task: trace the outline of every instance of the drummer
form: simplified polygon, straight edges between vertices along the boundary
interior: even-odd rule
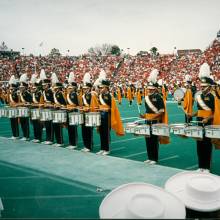
[[[73,112],[78,112],[78,110],[77,108],[79,105],[77,90],[77,84],[75,81],[75,77],[74,72],[70,72],[68,79],[67,92],[67,99],[66,97],[67,105],[67,109],[68,113]],[[67,124],[68,130],[69,142],[69,146],[65,147],[68,149],[73,149],[77,148],[78,136],[77,129],[77,125],[69,125],[69,114],[68,116]]]
[[[92,94],[92,90],[91,77],[89,72],[86,72],[83,78],[83,86],[82,105],[82,110],[84,113],[89,112],[93,112],[97,111],[99,104],[98,106],[98,101],[96,95]],[[92,150],[93,142],[93,127],[89,127],[85,126],[85,121],[84,119],[84,124],[82,124],[82,135],[84,146],[84,147],[81,151],[85,152],[89,152]]]
[[[18,96],[17,89],[18,85],[16,80],[15,79],[14,75],[12,75],[9,81],[9,86],[8,103],[10,107],[14,107],[14,109],[19,102],[19,98]],[[18,117],[14,118],[10,118],[12,133],[12,137],[10,139],[14,140],[19,138],[19,128]]]
[[[196,99],[198,111],[192,114],[192,116],[197,116],[197,120],[199,121],[198,125],[201,126],[205,126],[219,123],[220,115],[218,107],[216,104],[214,95],[211,93],[211,89],[214,82],[213,81],[210,77],[210,69],[209,64],[205,63],[201,65],[199,73],[199,78],[201,82],[201,89],[202,94],[198,95]],[[212,149],[212,141],[211,139],[204,136],[202,140],[197,140],[197,153],[198,159],[199,171],[210,172],[211,163]]]
[[[118,110],[114,96],[113,97],[110,93],[109,85],[110,87],[110,81],[106,79],[104,79],[103,81],[102,79],[100,86],[99,103],[100,103],[99,107],[101,115],[101,124],[99,128],[101,146],[101,150],[96,154],[105,156],[109,154],[110,152],[109,146],[110,142],[110,132],[111,128],[115,130],[116,134],[120,136],[124,135],[124,131],[119,111]]]
[[[155,70],[152,70],[149,77],[148,78],[147,90],[147,94],[145,97],[145,102],[146,114],[141,114],[140,117],[146,119],[146,123],[150,125],[152,124],[163,123],[168,123],[168,119],[167,115],[166,108],[163,98],[159,92],[158,88],[157,77],[158,73],[159,73],[157,69],[153,69]],[[159,146],[159,140],[160,138],[160,143],[165,144],[169,143],[169,139],[163,139],[151,133],[150,137],[145,138],[148,157],[148,159],[144,162],[153,165],[151,164],[155,164],[158,162]]]
[[[62,83],[58,82],[56,82],[53,86],[53,90],[54,108],[57,110],[64,108],[65,108],[66,104],[66,101],[65,96],[62,90],[63,88],[63,87]],[[52,146],[59,147],[60,147],[64,145],[63,136],[63,130],[62,128],[63,124],[61,123],[53,123],[53,130],[55,135],[56,141],[57,143]],[[52,76],[52,83],[53,81],[53,76],[55,76],[55,73],[53,73]]]
[[[32,96],[29,90],[28,91],[28,87],[27,74],[25,73],[21,75],[20,80],[20,85],[19,90],[20,88],[19,97],[19,101],[20,101],[19,105],[22,106],[26,106],[28,107],[32,102]],[[20,121],[23,134],[23,138],[20,140],[29,141],[29,117],[20,117]]]
[[[31,80],[32,82],[31,90],[32,96],[32,108],[38,108],[40,107],[39,104],[43,104],[42,84],[42,82],[41,81],[36,79],[37,80]],[[34,138],[31,142],[38,143],[42,141],[42,124],[40,120],[41,119],[32,119],[32,122],[34,134]],[[33,74],[32,76],[34,76]]]

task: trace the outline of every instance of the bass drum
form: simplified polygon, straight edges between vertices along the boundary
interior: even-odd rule
[[[197,91],[194,96],[194,100],[197,101],[197,97],[202,94],[202,91]]]
[[[179,88],[175,90],[174,95],[174,99],[177,101],[179,101],[183,99],[185,93],[183,89],[184,88]]]

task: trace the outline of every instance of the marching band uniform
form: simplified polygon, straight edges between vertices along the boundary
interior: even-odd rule
[[[53,91],[52,90],[50,87],[50,80],[48,79],[44,79],[43,82],[43,88],[44,88],[43,92],[43,96],[44,108],[49,109],[51,109],[51,106],[49,105],[53,105],[54,103]],[[46,142],[45,140],[44,144],[52,144],[53,142],[53,129],[52,120],[48,120],[50,121],[45,121],[44,126],[45,124],[46,132]],[[49,106],[47,106],[48,104]]]
[[[55,87],[54,88],[55,92],[53,93],[54,101],[55,105],[57,105],[57,109],[60,109],[62,105],[63,106],[67,104],[66,103],[65,96],[61,90],[62,88],[62,83],[56,83]],[[53,128],[57,144],[53,145],[59,147],[63,145],[63,140],[62,123],[53,123]]]
[[[20,84],[21,82],[20,89],[19,97],[21,105],[26,104],[31,104],[32,102],[32,96],[30,92],[29,90],[28,92],[27,76],[26,74],[22,74],[20,78]],[[25,141],[29,140],[29,117],[20,117],[20,122],[23,134],[24,137],[20,140],[25,140]]]
[[[158,76],[158,72],[155,68],[151,73],[148,79],[149,82],[147,87],[148,91],[147,97],[146,95],[145,98],[145,105],[146,111],[145,115],[141,115],[141,118],[145,118],[146,120],[146,124],[150,125],[158,123],[168,123],[168,118],[166,110],[166,107],[163,98],[161,94],[159,94],[158,87],[158,83],[156,82],[157,74]],[[155,135],[152,134],[152,130],[151,129],[150,137],[145,138],[148,157],[149,158],[145,162],[150,164],[154,164],[159,161],[158,160],[159,148],[159,140],[161,144],[166,144],[170,143],[168,138],[159,137]]]
[[[74,74],[72,71],[69,76],[68,81],[69,84],[67,88],[67,99],[66,97],[67,105],[67,109],[71,108],[67,111],[70,113],[71,112],[78,112],[78,109],[75,108],[80,105],[79,104],[77,90],[77,83],[74,82],[75,78],[74,79]],[[67,122],[68,130],[69,142],[69,146],[65,148],[71,149],[73,149],[77,148],[78,136],[77,129],[77,125],[69,125],[69,115],[68,113]],[[74,108],[74,109],[70,109],[72,108]]]
[[[15,105],[19,103],[19,98],[17,92],[17,86],[15,80],[14,75],[12,75],[9,81],[10,89],[9,87],[8,102],[10,107],[12,107],[17,106]],[[10,118],[11,127],[12,131],[12,137],[9,139],[15,139],[19,138],[19,128],[18,117],[14,118]]]
[[[197,112],[193,114],[193,116],[197,116],[198,124],[200,126],[205,126],[213,124],[215,125],[220,124],[220,107],[219,103],[218,98],[214,96],[211,92],[211,86],[214,82],[213,81],[210,77],[210,69],[208,64],[204,63],[200,68],[199,77],[201,81],[202,90],[202,94],[198,95],[197,98],[197,106],[198,110]],[[202,171],[207,171],[209,172],[211,166],[212,144],[212,139],[208,138],[204,135],[202,140],[197,140],[197,151],[199,170]]]
[[[116,102],[114,98],[110,93],[109,88],[110,82],[107,80],[102,80],[100,87],[101,88],[105,88],[100,92],[99,99],[100,104],[99,107],[101,115],[101,124],[99,128],[101,146],[101,150],[96,154],[101,155],[108,155],[110,152],[109,146],[110,140],[110,132],[112,127],[116,132],[116,134],[121,136],[124,135],[124,131],[120,116],[120,114],[117,107]]]
[[[34,90],[32,94],[33,101],[32,99],[33,107],[31,108],[37,108],[33,106],[35,105],[38,105],[43,103],[43,95],[41,89],[38,87],[40,87],[40,83],[35,82],[32,88]],[[32,122],[34,134],[34,138],[31,142],[38,143],[42,141],[42,124],[40,120],[38,119],[31,120]]]

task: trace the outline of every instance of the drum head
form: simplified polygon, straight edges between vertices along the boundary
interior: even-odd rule
[[[183,89],[179,88],[180,89],[176,89],[174,93],[174,99],[177,101],[181,100],[184,96],[184,92]]]

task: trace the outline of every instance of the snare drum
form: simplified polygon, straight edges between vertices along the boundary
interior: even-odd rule
[[[167,124],[159,123],[157,124],[153,124],[152,127],[152,134],[155,135],[160,136],[164,136],[169,137],[169,126]]]
[[[66,111],[62,110],[57,110],[53,112],[53,123],[65,123],[67,120],[67,115]]]
[[[69,125],[78,125],[83,124],[84,120],[83,119],[83,114],[82,114],[78,112],[71,112],[67,115],[69,115]]]
[[[6,114],[8,118],[16,118],[17,116],[17,108],[9,108],[11,107],[7,108],[6,112],[7,110],[7,113]]]
[[[29,117],[29,108],[25,107],[18,107],[17,110],[18,117]]]
[[[90,113],[85,113],[85,126],[89,127],[93,127],[100,126],[101,124],[101,116],[100,112],[88,112]]]
[[[0,119],[2,117],[6,117],[7,115],[7,113],[6,108],[0,108]]]
[[[40,114],[40,121],[51,121],[53,119],[52,114],[52,110],[50,109],[41,109]]]
[[[220,139],[220,125],[208,125],[210,126],[205,126],[205,136],[209,138],[216,139]]]
[[[32,120],[36,120],[40,119],[40,109],[38,108],[34,108],[36,109],[31,109],[31,118]]]
[[[185,136],[185,129],[187,125],[183,123],[181,124],[182,123],[178,124],[171,124],[170,127],[170,132],[176,135],[180,135]]]
[[[190,137],[198,139],[203,139],[204,130],[203,127],[199,126],[187,126],[185,129],[185,135],[188,137]]]
[[[150,126],[146,124],[142,125],[139,125],[135,126],[134,131],[135,134],[138,135],[150,136]]]
[[[135,130],[135,127],[139,124],[132,122],[128,122],[130,123],[126,123],[125,126],[125,132],[128,133],[134,134]]]

